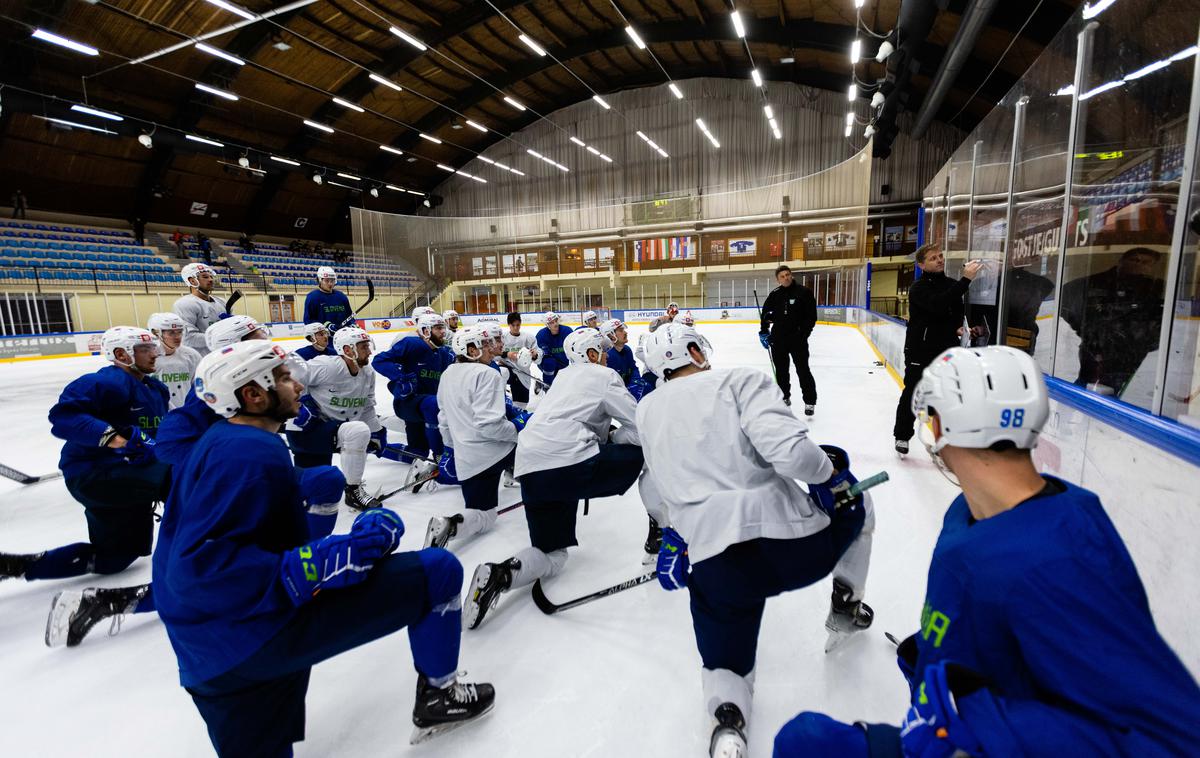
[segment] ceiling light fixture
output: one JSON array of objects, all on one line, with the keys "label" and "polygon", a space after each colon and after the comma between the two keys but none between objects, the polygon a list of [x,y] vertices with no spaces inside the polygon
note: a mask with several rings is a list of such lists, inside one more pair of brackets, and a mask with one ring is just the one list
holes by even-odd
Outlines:
[{"label": "ceiling light fixture", "polygon": [[586,148],[588,146],[583,141],[574,136],[569,136],[570,141],[578,145],[578,146]]},{"label": "ceiling light fixture", "polygon": [[668,88],[677,99],[683,99],[683,94],[679,87],[673,82],[668,83]]},{"label": "ceiling light fixture", "polygon": [[627,34],[638,48],[645,50],[647,46],[635,29],[631,26],[627,26],[625,30]]},{"label": "ceiling light fixture", "polygon": [[611,107],[599,94],[593,95],[592,99],[604,109],[607,110],[611,109]]},{"label": "ceiling light fixture", "polygon": [[595,148],[591,146],[585,146],[588,152],[598,156],[601,155],[600,151],[599,151]]},{"label": "ceiling light fixture", "polygon": [[613,159],[611,158],[605,154],[600,154],[600,158],[605,161],[609,163],[613,163]]},{"label": "ceiling light fixture", "polygon": [[372,186],[369,191],[370,195],[374,198],[379,198],[379,193],[378,188]]},{"label": "ceiling light fixture", "polygon": [[92,56],[98,56],[100,52],[96,49],[43,30],[39,28],[34,30],[33,37],[77,52]]},{"label": "ceiling light fixture", "polygon": [[394,154],[399,156],[404,155],[403,151],[393,147],[387,145],[379,145],[380,149]]},{"label": "ceiling light fixture", "polygon": [[427,47],[421,41],[405,32],[393,26],[388,29],[389,31],[419,50],[423,52],[427,50]]},{"label": "ceiling light fixture", "polygon": [[844,133],[845,137],[850,137],[852,133],[852,126],[848,124],[845,128]]},{"label": "ceiling light fixture", "polygon": [[224,144],[220,142],[190,134],[185,134],[185,138],[192,141],[216,147],[223,148]]},{"label": "ceiling light fixture", "polygon": [[455,173],[455,169],[444,164],[438,163],[436,168],[446,171],[450,173]]},{"label": "ceiling light fixture", "polygon": [[860,61],[861,55],[861,46],[862,48],[861,40],[855,39],[851,45],[850,54],[850,61],[852,65],[856,64]]},{"label": "ceiling light fixture", "polygon": [[34,116],[37,118],[64,126],[98,132],[106,134],[114,135],[117,133],[110,130],[63,119],[41,116]]},{"label": "ceiling light fixture", "polygon": [[481,132],[488,133],[488,128],[472,120],[468,119],[466,121],[467,125]]},{"label": "ceiling light fixture", "polygon": [[338,97],[331,98],[334,103],[346,108],[363,114],[365,111],[362,107]]},{"label": "ceiling light fixture", "polygon": [[853,112],[849,112],[846,114],[845,121],[846,125],[849,126],[853,124],[855,116]]},{"label": "ceiling light fixture", "polygon": [[737,38],[744,38],[746,35],[742,19],[738,10],[734,9],[731,13],[731,18]]},{"label": "ceiling light fixture", "polygon": [[857,99],[858,93],[857,85],[852,83],[849,87],[848,92],[848,101],[853,102]]},{"label": "ceiling light fixture", "polygon": [[250,162],[247,154],[243,153],[238,159],[238,165],[242,168],[247,170],[250,166]]},{"label": "ceiling light fixture", "polygon": [[326,132],[332,134],[335,130],[328,126],[304,118],[303,123],[311,128]]},{"label": "ceiling light fixture", "polygon": [[481,155],[475,156],[480,160],[491,165],[495,165],[495,161],[485,156]]},{"label": "ceiling light fixture", "polygon": [[200,83],[195,83],[194,87],[199,90],[231,101],[238,101],[239,97],[235,94],[222,90]]},{"label": "ceiling light fixture", "polygon": [[511,172],[517,175],[522,176],[527,175],[523,172],[517,169],[513,168],[514,169],[509,169]]},{"label": "ceiling light fixture", "polygon": [[773,109],[771,105],[767,104],[768,105],[764,105],[763,109],[765,116],[769,119],[774,119],[774,114]]},{"label": "ceiling light fixture", "polygon": [[513,107],[520,111],[525,111],[526,107],[517,101],[512,98],[508,96],[503,96],[503,100]]},{"label": "ceiling light fixture", "polygon": [[286,158],[274,155],[270,155],[270,159],[280,163],[297,167],[301,165],[298,161],[296,161]]},{"label": "ceiling light fixture", "polygon": [[195,48],[214,56],[224,59],[239,66],[245,65],[245,61],[235,56],[224,51],[201,42],[196,42]]},{"label": "ceiling light fixture", "polygon": [[312,181],[317,185],[321,185],[324,183],[324,179],[320,173],[316,173],[314,172],[311,176]]},{"label": "ceiling light fixture", "polygon": [[337,176],[347,179],[357,181],[361,181],[360,177],[346,173],[338,172]]},{"label": "ceiling light fixture", "polygon": [[442,140],[433,136],[423,133],[419,133],[419,137],[435,144],[442,144]]},{"label": "ceiling light fixture", "polygon": [[393,89],[398,92],[402,92],[403,88],[399,85],[387,79],[370,72],[369,78],[378,83]]},{"label": "ceiling light fixture", "polygon": [[102,118],[113,121],[120,122],[124,120],[122,116],[102,111],[83,105],[72,105],[71,110]]},{"label": "ceiling light fixture", "polygon": [[144,147],[148,149],[153,148],[153,141],[151,135],[148,133],[142,133],[137,137],[137,141]]},{"label": "ceiling light fixture", "polygon": [[222,9],[240,16],[248,20],[255,20],[259,17],[243,8],[223,0],[206,0],[211,4]]},{"label": "ceiling light fixture", "polygon": [[751,72],[751,76],[752,80],[756,87],[762,88],[763,82],[761,75],[757,69],[753,69]]},{"label": "ceiling light fixture", "polygon": [[545,157],[536,151],[532,149],[527,149],[527,153],[532,156],[539,159],[543,159]]},{"label": "ceiling light fixture", "polygon": [[540,56],[543,57],[547,56],[547,51],[522,32],[518,38],[535,53]]}]

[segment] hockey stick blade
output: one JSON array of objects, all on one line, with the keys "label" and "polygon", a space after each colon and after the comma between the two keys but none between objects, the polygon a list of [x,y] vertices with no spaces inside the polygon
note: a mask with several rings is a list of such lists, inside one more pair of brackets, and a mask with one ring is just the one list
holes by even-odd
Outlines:
[{"label": "hockey stick blade", "polygon": [[368,297],[356,310],[352,316],[362,314],[365,310],[375,300],[375,288],[372,280],[368,276],[366,279],[368,291]]},{"label": "hockey stick blade", "polygon": [[232,315],[232,308],[243,296],[240,290],[234,290],[226,302],[226,313]]},{"label": "hockey stick blade", "polygon": [[38,476],[26,474],[20,471],[0,463],[0,475],[17,482],[28,485],[63,477],[62,471],[57,471],[47,474]]},{"label": "hockey stick blade", "polygon": [[535,604],[542,613],[552,615],[593,601],[653,581],[657,578],[657,572],[650,572],[624,582],[566,602],[561,604],[557,604],[549,600],[541,586],[540,579],[535,581],[531,594]]},{"label": "hockey stick blade", "polygon": [[408,484],[382,495],[377,498],[381,503],[398,494],[406,490],[413,489],[414,491],[423,485],[437,478],[439,472],[435,471],[428,475]]}]

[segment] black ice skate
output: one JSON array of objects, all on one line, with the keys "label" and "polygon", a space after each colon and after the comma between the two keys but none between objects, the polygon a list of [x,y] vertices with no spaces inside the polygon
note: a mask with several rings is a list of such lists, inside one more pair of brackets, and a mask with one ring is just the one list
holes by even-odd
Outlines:
[{"label": "black ice skate", "polygon": [[783,400],[785,406],[790,406],[791,402],[790,397],[784,397]]},{"label": "black ice skate", "polygon": [[463,620],[468,629],[476,629],[481,625],[487,613],[496,606],[500,595],[511,588],[513,573],[521,568],[520,562],[515,558],[511,558],[501,563],[485,563],[478,566],[474,573],[468,592],[467,601],[463,609]]},{"label": "black ice skate", "polygon": [[364,488],[362,484],[355,485],[346,485],[344,492],[346,505],[350,508],[357,511],[365,511],[370,509],[382,507],[382,503],[374,496],[369,494]]},{"label": "black ice skate", "polygon": [[713,731],[710,743],[710,758],[745,758],[748,754],[747,743],[745,735],[745,720],[739,708],[732,703],[726,702],[718,706],[715,712],[717,723]]},{"label": "black ice skate", "polygon": [[0,553],[0,581],[11,578],[23,578],[28,567],[45,555],[45,551],[33,554],[14,554]]},{"label": "black ice skate", "polygon": [[649,517],[649,526],[648,533],[644,547],[645,555],[642,563],[649,563],[656,560],[662,541],[662,529],[653,517]]},{"label": "black ice skate", "polygon": [[436,688],[429,684],[423,675],[418,675],[417,689],[413,713],[414,730],[409,743],[416,744],[423,742],[469,723],[491,711],[494,705],[494,689],[491,684],[483,683],[476,684],[456,682],[444,688]]},{"label": "black ice skate", "polygon": [[899,456],[903,457],[909,453],[909,441],[907,440],[895,439],[895,449]]},{"label": "black ice skate", "polygon": [[829,634],[825,647],[825,652],[829,653],[855,633],[869,628],[873,621],[873,611],[865,602],[852,600],[853,593],[851,587],[835,578],[830,611],[824,624]]},{"label": "black ice skate", "polygon": [[435,547],[444,549],[448,543],[457,533],[457,526],[462,523],[464,519],[460,513],[449,517],[432,517],[429,522],[423,544],[423,548]]},{"label": "black ice skate", "polygon": [[811,417],[815,415],[815,404],[805,404],[805,414],[807,417]]},{"label": "black ice skate", "polygon": [[138,603],[150,590],[150,584],[132,587],[109,589],[88,588],[81,591],[61,591],[54,596],[45,631],[45,642],[48,647],[66,646],[71,647],[78,646],[94,626],[106,618],[112,618],[109,635],[114,636],[119,633],[124,614],[133,612]]}]

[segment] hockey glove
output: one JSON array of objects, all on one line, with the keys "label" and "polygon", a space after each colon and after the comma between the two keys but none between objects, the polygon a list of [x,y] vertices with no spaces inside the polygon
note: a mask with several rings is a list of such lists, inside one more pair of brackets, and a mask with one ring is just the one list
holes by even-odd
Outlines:
[{"label": "hockey glove", "polygon": [[971,729],[960,717],[955,700],[964,698],[984,687],[985,683],[980,675],[966,667],[944,660],[926,669],[924,680],[915,691],[912,704],[901,726],[900,736],[903,755],[907,758],[951,758],[955,756],[982,756],[983,746]]},{"label": "hockey glove", "polygon": [[304,429],[314,418],[314,414],[307,404],[302,400],[300,404],[300,409],[296,417],[292,421],[293,425],[300,429]]},{"label": "hockey glove", "polygon": [[453,448],[449,446],[445,446],[442,454],[439,459],[438,466],[439,473],[436,480],[440,483],[449,485],[458,484]]},{"label": "hockey glove", "polygon": [[353,522],[350,533],[354,535],[368,533],[373,530],[387,534],[390,539],[390,545],[385,548],[384,555],[389,554],[397,548],[406,529],[400,516],[393,511],[385,508],[374,508],[361,513]]},{"label": "hockey glove", "polygon": [[770,338],[768,332],[760,332],[758,336],[761,344],[764,349],[770,349]]},{"label": "hockey glove", "polygon": [[391,543],[391,536],[380,528],[342,535],[331,535],[315,542],[290,550],[283,554],[281,562],[281,578],[284,588],[294,605],[298,607],[309,601],[324,589],[337,589],[358,584],[366,579],[375,562],[384,555]]},{"label": "hockey glove", "polygon": [[387,447],[387,432],[386,428],[381,427],[378,431],[372,432],[368,443],[367,452],[373,454],[377,457],[382,457],[384,451]]},{"label": "hockey glove", "polygon": [[128,433],[122,434],[126,439],[126,444],[119,448],[115,448],[114,452],[123,457],[127,463],[136,464],[151,460],[154,456],[153,449],[156,441],[138,426],[133,426],[128,429]]},{"label": "hockey glove", "polygon": [[346,484],[345,476],[337,467],[324,465],[307,468],[296,468],[297,482],[301,495],[309,506],[316,505],[335,504],[341,501]]},{"label": "hockey glove", "polygon": [[913,690],[916,684],[914,680],[918,654],[916,635],[914,634],[901,641],[896,649],[897,663],[910,689]]},{"label": "hockey glove", "polygon": [[219,315],[218,319],[221,320],[228,318],[233,315],[227,312],[224,312],[220,314]]},{"label": "hockey glove", "polygon": [[517,354],[516,361],[517,368],[527,372],[532,364],[533,360],[533,352],[528,348],[522,348]]},{"label": "hockey glove", "polygon": [[845,502],[838,502],[849,488],[858,482],[857,478],[850,472],[848,455],[842,448],[822,444],[821,449],[826,452],[835,470],[834,474],[825,482],[818,484],[809,484],[809,493],[816,504],[832,519],[839,507],[860,506],[863,501],[861,496]]},{"label": "hockey glove", "polygon": [[687,582],[690,564],[687,552],[687,544],[683,539],[673,528],[667,527],[662,530],[662,540],[659,550],[656,569],[658,581],[663,588],[669,591],[681,589],[687,586]]},{"label": "hockey glove", "polygon": [[394,396],[397,398],[405,398],[411,395],[415,392],[418,379],[417,373],[406,373],[393,383],[391,388]]}]

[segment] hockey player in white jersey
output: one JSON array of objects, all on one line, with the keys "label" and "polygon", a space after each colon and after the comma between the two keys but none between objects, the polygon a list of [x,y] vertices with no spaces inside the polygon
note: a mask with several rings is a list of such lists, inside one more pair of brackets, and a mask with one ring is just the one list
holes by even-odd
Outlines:
[{"label": "hockey player in white jersey", "polygon": [[216,272],[209,266],[203,263],[190,263],[181,269],[181,278],[189,288],[189,293],[177,299],[171,309],[184,320],[185,326],[183,344],[193,348],[203,356],[209,352],[204,336],[208,328],[219,320],[228,316],[226,305],[224,300],[211,294],[217,280]]},{"label": "hockey player in white jersey", "polygon": [[517,370],[510,369],[510,377],[508,383],[513,403],[523,408],[529,402],[530,390],[533,380],[531,374],[532,364],[540,359],[540,351],[532,334],[521,331],[522,321],[520,312],[513,311],[507,315],[507,327],[502,334],[503,352],[501,358],[515,366]]},{"label": "hockey player in white jersey", "polygon": [[240,341],[257,339],[264,340],[270,340],[268,332],[261,324],[251,317],[243,315],[234,315],[215,323],[207,329],[204,335],[204,339],[207,352],[212,352]]},{"label": "hockey player in white jersey", "polygon": [[591,310],[587,310],[582,313],[582,319],[581,317],[582,326],[586,328],[598,329],[600,324],[598,316],[596,312]]},{"label": "hockey player in white jersey", "polygon": [[[831,644],[870,625],[873,613],[862,601],[875,519],[868,494],[839,507],[834,493],[854,482],[845,451],[811,442],[805,424],[789,412],[769,375],[747,368],[710,370],[711,347],[695,329],[677,322],[661,326],[647,342],[647,359],[665,381],[637,406],[637,420],[651,477],[664,499],[670,526],[664,530],[657,577],[666,590],[689,588],[692,619],[703,667],[701,676],[706,711],[715,721],[709,750],[715,758],[745,757],[759,626],[767,598],[820,581],[832,572],[834,589],[827,625]],[[809,483],[806,495],[795,480]]]},{"label": "hockey player in white jersey", "polygon": [[461,325],[460,313],[453,309],[448,309],[442,313],[442,317],[446,321],[447,331],[452,334],[458,331]]},{"label": "hockey player in white jersey", "polygon": [[186,323],[174,312],[153,313],[148,320],[148,329],[158,337],[161,350],[156,362],[155,376],[166,385],[170,391],[169,408],[174,409],[182,405],[191,386],[194,372],[202,356],[194,349],[182,343]]},{"label": "hockey player in white jersey", "polygon": [[367,452],[379,453],[386,445],[383,428],[376,414],[375,394],[376,374],[370,365],[373,343],[369,334],[359,327],[345,327],[334,333],[333,339],[336,356],[319,356],[307,362],[306,393],[302,399],[300,415],[288,422],[286,433],[297,467],[330,465],[334,451],[340,454],[340,467],[346,479],[345,504],[358,511],[380,507],[380,502],[365,491],[363,481]]},{"label": "hockey player in white jersey", "polygon": [[[464,609],[464,620],[471,629],[479,626],[502,593],[559,573],[567,561],[567,549],[578,544],[575,529],[579,499],[609,497],[623,494],[643,471],[643,456],[635,423],[636,403],[617,374],[606,367],[598,331],[583,327],[569,335],[563,348],[571,363],[560,372],[553,391],[546,394],[518,438],[514,471],[520,481],[531,545],[501,563],[484,563],[475,570]],[[660,500],[646,480],[639,489],[648,511],[657,510]],[[609,437],[609,427],[614,420],[622,425]]]},{"label": "hockey player in white jersey", "polygon": [[442,373],[438,389],[439,424],[446,452],[454,467],[452,474],[460,482],[466,509],[463,513],[445,517],[434,516],[428,524],[424,547],[445,547],[452,538],[464,538],[490,529],[497,519],[498,490],[503,470],[512,467],[519,425],[506,417],[504,385],[501,377],[490,364],[497,351],[496,341],[486,335],[487,328],[475,325],[463,327],[453,336],[452,345],[457,360]]}]

